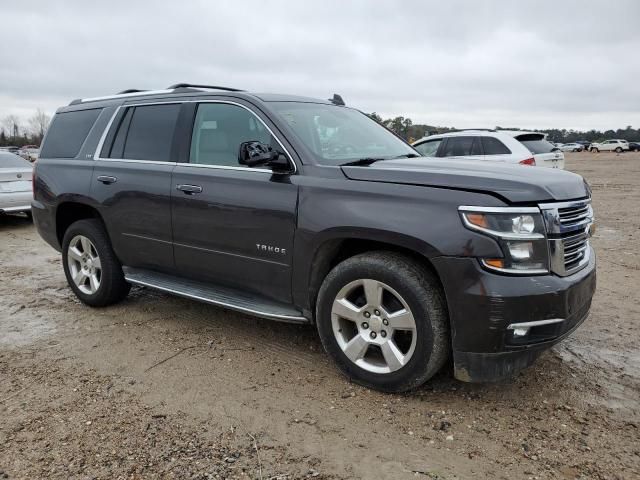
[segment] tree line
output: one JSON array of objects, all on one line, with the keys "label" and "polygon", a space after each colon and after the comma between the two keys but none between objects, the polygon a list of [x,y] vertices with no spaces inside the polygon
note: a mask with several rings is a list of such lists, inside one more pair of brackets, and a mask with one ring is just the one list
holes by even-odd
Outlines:
[{"label": "tree line", "polygon": [[0,122],[0,146],[14,146],[21,147],[25,145],[40,145],[51,119],[43,110],[37,109],[35,113],[27,119],[26,124],[16,115],[8,115],[2,118]]},{"label": "tree line", "polygon": [[[580,140],[592,142],[602,141],[608,139],[623,139],[629,141],[640,141],[640,129],[635,129],[630,125],[623,129],[601,131],[593,129],[586,131],[582,131],[570,129],[526,129],[496,126],[495,130],[527,130],[546,133],[550,141],[562,143],[570,143]],[[374,112],[368,115],[373,119],[406,140],[410,142],[417,140],[425,136],[443,133],[456,130],[454,127],[445,127],[420,124],[414,124],[410,118],[406,118],[402,116],[386,119]]]},{"label": "tree line", "polygon": [[[17,115],[6,115],[0,123],[0,146],[9,146],[40,145],[50,121],[51,117],[39,109],[24,123]],[[640,129],[635,129],[630,125],[623,129],[601,131],[595,129],[584,131],[561,129],[532,129],[548,134],[548,139],[553,142],[568,143],[583,140],[593,142],[615,138],[630,141],[640,141]],[[411,142],[429,135],[445,133],[456,129],[452,127],[445,127],[422,124],[414,124],[412,120],[402,116],[386,119],[374,112],[368,115],[373,119],[394,132],[401,137]],[[511,128],[496,126],[496,130],[502,129],[521,130],[518,128]]]}]

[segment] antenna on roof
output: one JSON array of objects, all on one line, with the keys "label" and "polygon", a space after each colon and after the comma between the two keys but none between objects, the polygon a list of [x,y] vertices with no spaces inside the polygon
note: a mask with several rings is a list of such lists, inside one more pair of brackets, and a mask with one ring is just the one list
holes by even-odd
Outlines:
[{"label": "antenna on roof", "polygon": [[219,90],[237,92],[243,91],[244,90],[228,87],[218,86],[204,85],[196,84],[182,83],[178,83],[168,87],[169,90],[183,88],[199,88]]},{"label": "antenna on roof", "polygon": [[334,93],[333,98],[328,100],[330,101],[330,102],[336,105],[343,106],[345,106],[345,102],[344,101],[340,95]]}]

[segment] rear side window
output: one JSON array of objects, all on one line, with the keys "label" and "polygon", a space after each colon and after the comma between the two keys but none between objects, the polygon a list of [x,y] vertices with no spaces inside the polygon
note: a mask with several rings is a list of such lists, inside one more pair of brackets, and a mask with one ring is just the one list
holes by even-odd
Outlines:
[{"label": "rear side window", "polygon": [[527,147],[531,153],[538,154],[549,153],[557,149],[556,147],[545,139],[543,135],[535,134],[530,134],[528,135],[521,135],[517,137],[517,140]]},{"label": "rear side window", "polygon": [[43,158],[72,158],[77,155],[88,134],[95,122],[102,109],[90,109],[56,114],[50,125],[40,155]]},{"label": "rear side window", "polygon": [[512,153],[509,148],[504,145],[501,141],[493,137],[482,137],[482,144],[485,155],[497,155],[510,154]]},{"label": "rear side window", "polygon": [[107,158],[114,158],[161,161],[170,161],[173,136],[181,104],[163,104],[161,105],[153,105],[133,107],[129,107],[122,117]]},{"label": "rear side window", "polygon": [[448,137],[442,156],[446,157],[457,156],[464,156],[481,155],[481,150],[479,137],[469,136],[462,136],[458,137]]},{"label": "rear side window", "polygon": [[413,147],[422,155],[428,157],[434,157],[441,143],[442,143],[442,139],[437,139],[435,140],[427,141]]}]

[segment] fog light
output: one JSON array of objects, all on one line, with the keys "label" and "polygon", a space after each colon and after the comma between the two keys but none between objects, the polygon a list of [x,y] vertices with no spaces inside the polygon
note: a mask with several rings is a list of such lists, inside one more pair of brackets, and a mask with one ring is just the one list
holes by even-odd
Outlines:
[{"label": "fog light", "polygon": [[512,259],[520,261],[527,260],[531,258],[533,251],[533,246],[531,242],[507,242],[510,255]]},{"label": "fog light", "polygon": [[529,328],[527,327],[523,327],[519,328],[514,328],[513,331],[513,336],[516,337],[522,337],[526,336],[529,332]]}]

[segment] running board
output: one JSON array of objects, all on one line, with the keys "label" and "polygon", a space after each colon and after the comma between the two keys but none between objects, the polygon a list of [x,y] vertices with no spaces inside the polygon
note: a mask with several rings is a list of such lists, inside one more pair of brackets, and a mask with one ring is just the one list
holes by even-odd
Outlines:
[{"label": "running board", "polygon": [[180,296],[196,300],[245,313],[254,316],[292,323],[311,323],[300,311],[289,305],[234,289],[192,280],[152,271],[128,267],[123,267],[125,280],[130,283],[148,287]]}]

